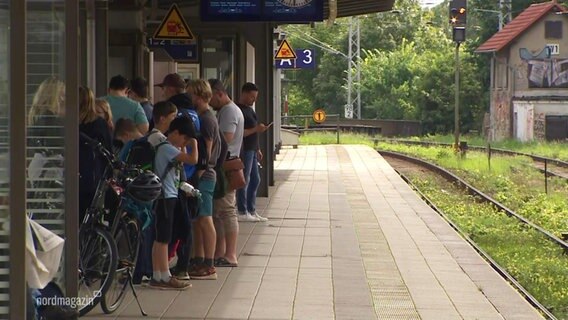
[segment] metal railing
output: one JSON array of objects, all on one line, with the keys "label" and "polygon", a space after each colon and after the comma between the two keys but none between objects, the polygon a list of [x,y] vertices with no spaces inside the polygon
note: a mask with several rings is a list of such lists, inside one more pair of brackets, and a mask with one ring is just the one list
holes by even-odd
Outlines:
[{"label": "metal railing", "polygon": [[[330,114],[326,116],[326,121],[320,124],[311,125],[313,121],[313,115],[304,115],[282,116],[281,119],[281,124],[282,128],[289,129],[300,133],[305,132],[333,131],[335,131],[337,136],[336,143],[339,144],[340,142],[340,114]],[[294,120],[299,120],[303,125],[296,124],[298,122]]]}]

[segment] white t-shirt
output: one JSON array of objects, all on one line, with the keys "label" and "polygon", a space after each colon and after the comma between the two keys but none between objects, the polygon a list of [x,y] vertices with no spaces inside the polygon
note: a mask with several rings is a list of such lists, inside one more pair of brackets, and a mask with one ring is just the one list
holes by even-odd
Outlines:
[{"label": "white t-shirt", "polygon": [[148,137],[147,139],[150,144],[155,147],[156,146],[161,143],[167,140],[167,137],[161,132],[158,129],[154,128],[148,133]]}]

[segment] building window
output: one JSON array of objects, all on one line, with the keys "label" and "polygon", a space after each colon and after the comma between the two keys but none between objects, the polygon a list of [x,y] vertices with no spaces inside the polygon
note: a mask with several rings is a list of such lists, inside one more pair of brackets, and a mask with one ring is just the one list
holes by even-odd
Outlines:
[{"label": "building window", "polygon": [[546,21],[545,24],[545,38],[548,39],[562,39],[562,21]]}]

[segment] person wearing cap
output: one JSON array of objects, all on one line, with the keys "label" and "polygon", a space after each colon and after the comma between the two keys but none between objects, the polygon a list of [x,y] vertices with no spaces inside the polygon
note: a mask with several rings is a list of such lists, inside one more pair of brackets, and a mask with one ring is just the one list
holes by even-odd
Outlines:
[{"label": "person wearing cap", "polygon": [[175,104],[178,109],[188,109],[195,110],[190,97],[186,92],[186,83],[183,78],[179,74],[175,73],[170,74],[166,75],[162,82],[154,86],[162,87],[162,94],[164,99],[169,101]]},{"label": "person wearing cap", "polygon": [[146,115],[147,119],[150,124],[152,123],[152,113],[153,107],[152,103],[148,100],[148,83],[143,77],[137,77],[131,81],[130,85],[130,89],[128,92],[128,97],[133,100],[139,102],[143,109]]},{"label": "person wearing cap", "polygon": [[149,123],[143,108],[138,102],[128,98],[127,92],[129,87],[129,83],[127,79],[121,75],[118,75],[111,78],[109,85],[108,96],[101,97],[108,102],[110,106],[114,124],[115,125],[118,120],[122,118],[131,119],[136,125],[141,134],[145,134],[149,128]]}]

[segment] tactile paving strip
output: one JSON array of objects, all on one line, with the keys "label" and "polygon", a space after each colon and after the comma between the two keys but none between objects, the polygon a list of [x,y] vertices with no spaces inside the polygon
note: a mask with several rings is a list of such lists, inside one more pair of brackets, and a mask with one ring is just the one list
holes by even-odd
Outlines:
[{"label": "tactile paving strip", "polygon": [[375,312],[379,319],[403,319],[407,320],[420,319],[407,287],[404,283],[386,240],[373,211],[368,203],[356,174],[351,165],[351,159],[342,146],[336,146],[340,161],[343,183],[346,188],[348,202],[352,210],[353,221],[357,235],[370,291],[372,296]]}]

